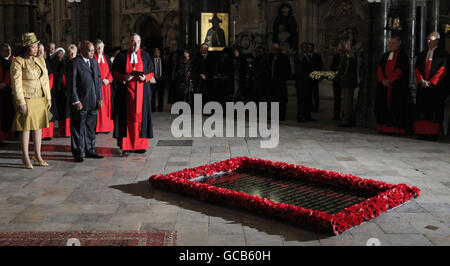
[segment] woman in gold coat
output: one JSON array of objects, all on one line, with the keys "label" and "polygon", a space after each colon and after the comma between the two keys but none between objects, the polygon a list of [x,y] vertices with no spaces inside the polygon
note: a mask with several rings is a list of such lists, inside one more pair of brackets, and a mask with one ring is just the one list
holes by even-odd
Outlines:
[{"label": "woman in gold coat", "polygon": [[13,123],[12,130],[21,132],[23,162],[25,169],[34,169],[30,159],[28,149],[30,138],[30,133],[32,130],[34,139],[35,153],[33,159],[38,166],[49,166],[42,158],[41,153],[41,142],[42,128],[49,128],[49,121],[51,102],[51,97],[48,74],[45,61],[42,57],[36,57],[38,50],[38,41],[34,33],[25,33],[17,39],[16,44],[18,55],[11,65],[11,84],[15,106],[16,106],[16,114]]}]

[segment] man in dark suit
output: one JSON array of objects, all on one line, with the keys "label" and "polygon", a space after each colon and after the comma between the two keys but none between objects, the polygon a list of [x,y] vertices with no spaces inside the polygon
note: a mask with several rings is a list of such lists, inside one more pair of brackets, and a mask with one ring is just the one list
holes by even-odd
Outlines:
[{"label": "man in dark suit", "polygon": [[313,122],[317,120],[311,118],[312,102],[312,82],[309,76],[312,71],[312,64],[311,60],[308,55],[308,43],[301,43],[301,51],[295,58],[295,76],[297,96],[297,121],[300,123],[309,122]]},{"label": "man in dark suit", "polygon": [[289,59],[286,55],[281,53],[280,45],[278,43],[274,43],[272,49],[272,53],[270,56],[270,89],[269,87],[270,101],[273,102],[279,102],[279,120],[284,121],[286,117],[286,105],[288,101],[287,82],[291,74],[291,67]]},{"label": "man in dark suit", "polygon": [[[308,44],[309,56],[311,60],[312,71],[322,71],[323,69],[323,64],[321,55],[315,52],[315,46],[312,42]],[[319,81],[317,80],[313,80],[311,81],[312,87],[312,109],[315,113],[319,111],[320,103],[319,84]]]},{"label": "man in dark suit", "polygon": [[204,97],[204,102],[217,101],[217,88],[213,85],[217,85],[218,61],[216,55],[208,52],[209,46],[205,43],[201,45],[200,51],[200,55],[196,58],[195,63],[195,76],[199,78],[195,82],[198,86],[195,93],[201,93]]},{"label": "man in dark suit", "polygon": [[155,78],[156,84],[153,84],[152,89],[152,102],[151,106],[152,108],[152,112],[156,112],[156,94],[158,94],[158,103],[157,108],[158,112],[162,112],[164,103],[164,91],[166,87],[168,70],[167,66],[166,61],[161,58],[161,52],[159,48],[155,48],[153,51],[153,58],[152,58],[155,74]]},{"label": "man in dark suit", "polygon": [[71,103],[72,103],[70,116],[71,120],[71,150],[76,162],[83,162],[83,153],[86,146],[86,158],[102,159],[103,155],[98,155],[95,150],[97,115],[97,110],[103,106],[102,97],[102,88],[101,77],[97,61],[93,60],[95,49],[93,44],[88,41],[83,41],[80,46],[80,55],[70,62],[67,82],[68,90],[71,95]]}]

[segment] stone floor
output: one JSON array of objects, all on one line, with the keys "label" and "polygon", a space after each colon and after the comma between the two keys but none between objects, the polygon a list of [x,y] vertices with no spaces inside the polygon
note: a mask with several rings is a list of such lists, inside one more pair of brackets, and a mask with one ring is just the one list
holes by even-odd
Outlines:
[{"label": "stone floor", "polygon": [[[364,129],[354,129],[343,131],[317,129],[304,123],[301,127],[291,121],[280,125],[280,146],[274,149],[260,149],[258,138],[197,138],[176,142],[170,133],[171,117],[168,113],[154,114],[155,139],[151,140],[151,148],[145,156],[136,154],[124,159],[110,135],[99,135],[97,141],[97,151],[107,157],[103,160],[87,159],[82,165],[72,162],[69,139],[56,139],[45,143],[44,156],[52,167],[27,170],[21,168],[18,142],[9,142],[0,147],[0,232],[23,231],[114,230],[177,230],[177,245],[365,245],[369,238],[378,238],[382,245],[450,245],[450,145],[448,140],[437,142],[420,141],[413,138],[378,135]],[[391,183],[404,183],[417,186],[423,191],[420,197],[382,215],[376,219],[337,236],[320,235],[293,225],[243,211],[210,204],[173,193],[150,187],[146,181],[153,174],[171,172],[227,159],[235,156],[249,156],[304,165],[310,167],[337,171]],[[324,129],[335,123],[323,117]]]}]

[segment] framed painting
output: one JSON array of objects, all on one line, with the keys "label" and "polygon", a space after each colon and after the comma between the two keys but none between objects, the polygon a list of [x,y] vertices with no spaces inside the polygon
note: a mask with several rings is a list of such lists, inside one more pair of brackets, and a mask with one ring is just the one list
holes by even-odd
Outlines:
[{"label": "framed painting", "polygon": [[201,43],[207,43],[210,51],[220,51],[224,49],[229,43],[229,13],[201,13]]}]

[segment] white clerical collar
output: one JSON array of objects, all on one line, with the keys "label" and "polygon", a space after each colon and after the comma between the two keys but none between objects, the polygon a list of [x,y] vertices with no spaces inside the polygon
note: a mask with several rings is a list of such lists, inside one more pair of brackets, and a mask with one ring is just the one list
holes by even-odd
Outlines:
[{"label": "white clerical collar", "polygon": [[133,64],[137,64],[138,62],[137,52],[131,52],[130,63]]},{"label": "white clerical collar", "polygon": [[98,62],[99,64],[104,63],[105,63],[105,62],[103,54],[98,54]]},{"label": "white clerical collar", "polygon": [[396,52],[392,51],[391,51],[389,56],[388,59],[389,60],[393,60]]},{"label": "white clerical collar", "polygon": [[434,54],[435,50],[439,47],[437,46],[431,49],[429,49],[427,59],[428,57],[428,60],[432,61],[433,59]]}]

